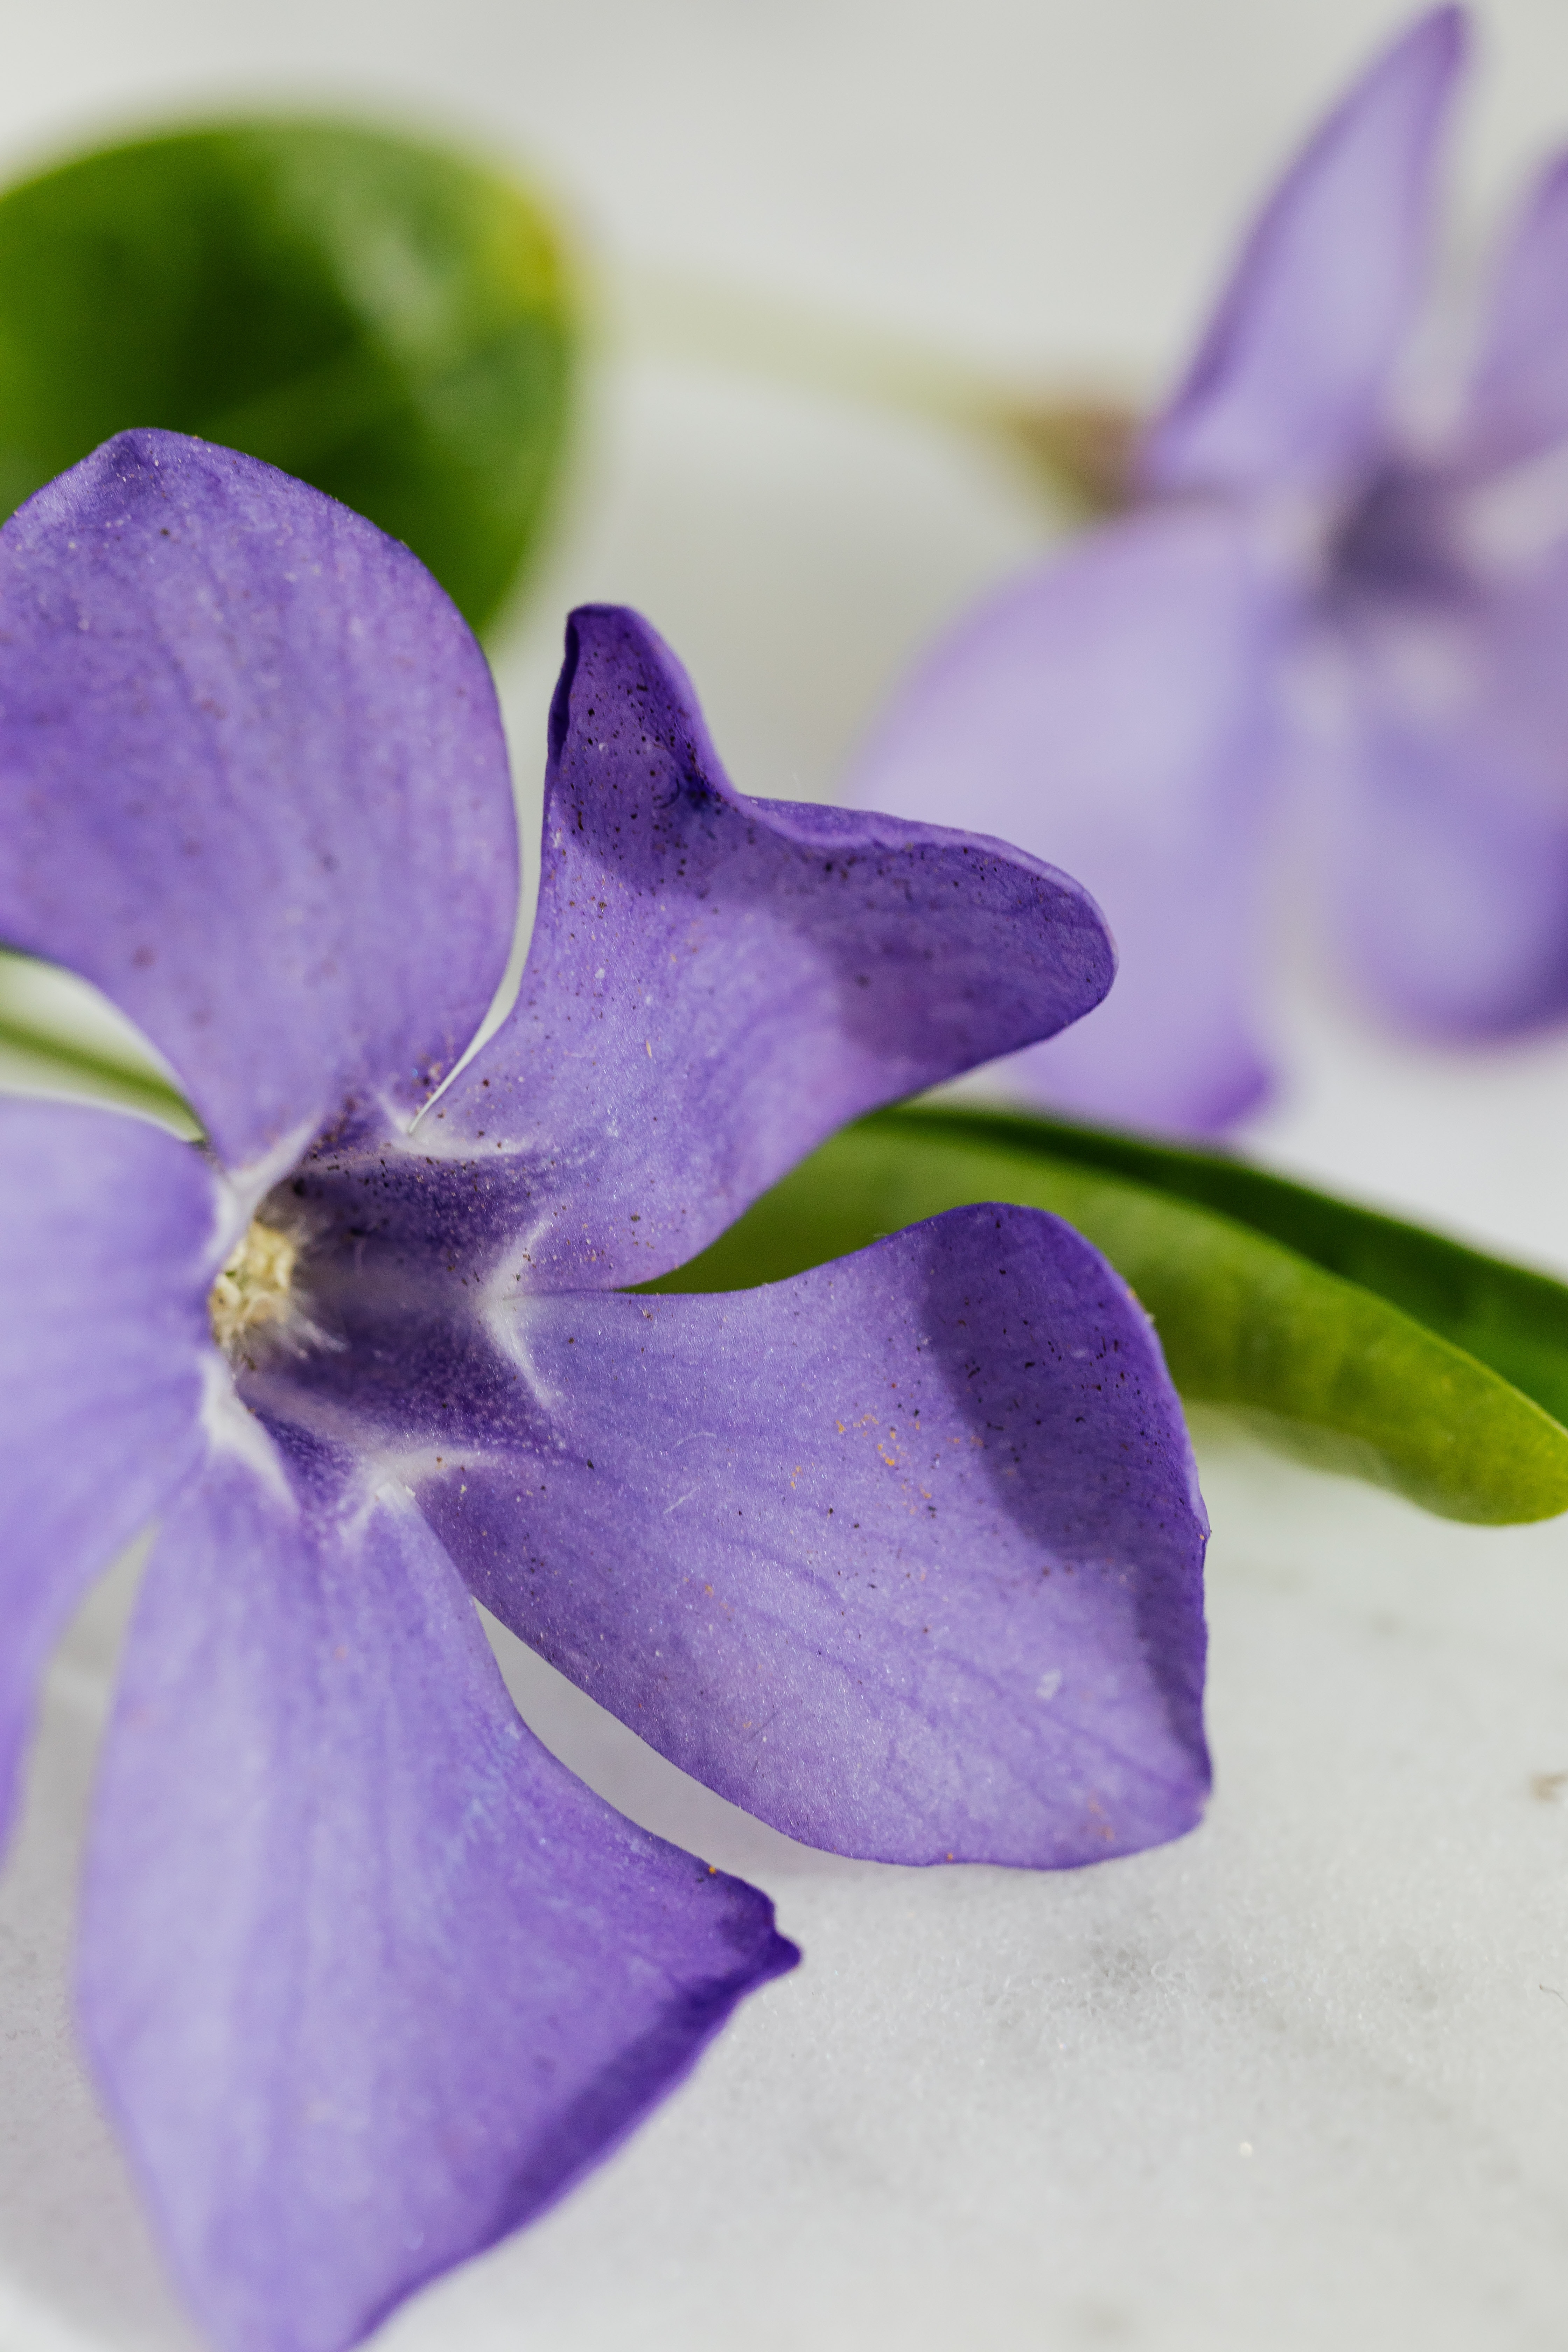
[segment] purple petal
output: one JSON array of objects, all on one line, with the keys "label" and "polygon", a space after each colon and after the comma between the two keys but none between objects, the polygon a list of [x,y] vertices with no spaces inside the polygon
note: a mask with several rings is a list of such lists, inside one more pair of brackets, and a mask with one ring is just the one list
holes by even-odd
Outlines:
[{"label": "purple petal", "polygon": [[1434,226],[1434,183],[1440,137],[1466,39],[1461,11],[1445,6],[1421,18],[1352,87],[1284,177],[1250,233],[1185,380],[1143,444],[1142,473],[1151,488],[1250,490],[1336,481],[1366,463],[1380,438],[1390,377],[1423,291]]},{"label": "purple petal", "polygon": [[8,1824],[38,1675],[53,1643],[85,1588],[164,1503],[197,1463],[204,1360],[213,1361],[204,1295],[213,1277],[218,1208],[213,1175],[189,1146],[137,1119],[83,1107],[0,1099],[0,1842]]},{"label": "purple petal", "polygon": [[[645,623],[625,611],[592,607],[574,615],[552,719],[542,889],[535,934],[516,1010],[414,1138],[414,1152],[463,1160],[447,1190],[475,1233],[517,1243],[516,1269],[532,1285],[605,1286],[649,1277],[690,1257],[790,1166],[847,1119],[1071,1023],[1099,1001],[1111,979],[1112,957],[1100,914],[1076,883],[996,842],[839,810],[742,799],[724,781],[683,672]],[[376,1160],[366,1163],[385,1218],[423,1216],[437,1189],[422,1158],[405,1156],[400,1211]]]},{"label": "purple petal", "polygon": [[1222,1127],[1256,1100],[1267,1083],[1249,1016],[1257,991],[1259,853],[1272,791],[1274,665],[1289,607],[1238,524],[1221,513],[1175,510],[1136,517],[1091,535],[1061,560],[1027,575],[970,617],[917,670],[882,720],[849,781],[851,796],[919,819],[942,815],[1018,840],[1079,875],[1104,908],[1118,944],[1120,972],[1108,1001],[1067,1036],[1021,1056],[999,1073],[1015,1090],[1085,1116],[1198,1133]]},{"label": "purple petal", "polygon": [[1100,1256],[1060,1222],[1026,1209],[960,1209],[795,1279],[736,1296],[523,1297],[497,1318],[517,1386],[481,1397],[477,1365],[442,1389],[431,1432],[447,1465],[422,1486],[421,1502],[481,1599],[530,1643],[686,1770],[788,1834],[844,1853],[910,1864],[955,1859],[1042,1866],[1079,1864],[1172,1838],[1194,1825],[1208,1783],[1202,1725],[1204,1513],[1181,1413],[1146,1317]]},{"label": "purple petal", "polygon": [[1498,466],[1535,456],[1568,436],[1568,156],[1561,156],[1539,176],[1497,260],[1461,439],[1463,455],[1474,464]]},{"label": "purple petal", "polygon": [[513,920],[518,863],[505,753],[489,677],[474,639],[444,593],[407,551],[332,500],[253,459],[163,432],[124,434],[34,497],[0,531],[0,938],[79,971],[104,990],[163,1050],[228,1163],[250,1163],[376,1102],[405,1112],[469,1043],[503,971]]},{"label": "purple petal", "polygon": [[222,1456],[163,1530],[136,1621],[105,1761],[89,1862],[79,2005],[92,2054],[196,2314],[224,2352],[340,2352],[415,2286],[534,2214],[599,2158],[681,2076],[742,1994],[795,1962],[764,1898],[624,1822],[539,1747],[514,1714],[463,1586],[401,1487],[334,1498],[317,1465],[304,1464],[295,1492]]},{"label": "purple petal", "polygon": [[1331,864],[1341,927],[1363,981],[1406,1024],[1438,1035],[1479,1038],[1531,1027],[1568,1012],[1568,803],[1564,803],[1563,747],[1568,737],[1568,562],[1561,560],[1509,590],[1357,606],[1344,621],[1352,682],[1351,737],[1331,808],[1337,823]]}]

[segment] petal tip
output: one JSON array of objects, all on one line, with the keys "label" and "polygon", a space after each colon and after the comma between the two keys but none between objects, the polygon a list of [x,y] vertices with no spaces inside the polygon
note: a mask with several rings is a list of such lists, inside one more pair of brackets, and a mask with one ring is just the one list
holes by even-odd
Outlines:
[{"label": "petal tip", "polygon": [[727,783],[711,745],[691,679],[671,648],[644,615],[631,606],[594,603],[574,607],[567,617],[563,667],[551,706],[548,743],[551,772],[558,771],[572,743],[575,716],[572,692],[580,677],[637,701],[638,720],[651,733],[683,737],[688,755],[707,781],[728,792]]}]

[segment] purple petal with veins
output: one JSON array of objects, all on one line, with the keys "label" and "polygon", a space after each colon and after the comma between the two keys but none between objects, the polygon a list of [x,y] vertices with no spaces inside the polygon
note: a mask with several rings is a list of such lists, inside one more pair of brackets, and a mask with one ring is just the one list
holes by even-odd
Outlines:
[{"label": "purple petal with veins", "polygon": [[87,1588],[192,1473],[201,1455],[196,1423],[212,1360],[205,1298],[216,1268],[219,1199],[212,1173],[185,1145],[142,1120],[72,1105],[0,1098],[0,1485],[5,1492],[0,1538],[0,1843],[4,1842],[41,1668],[69,1612]]},{"label": "purple petal with veins", "polygon": [[80,2010],[94,2061],[195,2309],[226,2352],[339,2352],[415,2286],[541,2210],[688,2071],[742,1996],[795,1963],[763,1897],[627,1823],[542,1748],[515,1715],[468,1595],[405,1489],[376,1492],[317,1450],[271,1475],[221,1454],[163,1525],[132,1634],[92,1837],[80,1969]]},{"label": "purple petal with veins", "polygon": [[[1060,1867],[1146,1846],[1192,1827],[1208,1785],[1202,1727],[1204,1515],[1181,1412],[1146,1316],[1099,1255],[1058,1221],[1023,1208],[962,1209],[795,1279],[731,1297],[515,1293],[440,1331],[426,1316],[342,1325],[351,1345],[300,1379],[285,1370],[246,1390],[267,1414],[350,1433],[369,1451],[405,1436],[404,1475],[480,1599],[529,1643],[682,1768],[791,1835],[837,1851],[907,1863],[955,1858]],[[351,1369],[380,1364],[379,1391]]]},{"label": "purple petal with veins", "polygon": [[79,971],[100,986],[159,1046],[231,1168],[298,1154],[322,1128],[347,1118],[376,1127],[417,1107],[471,1040],[504,971],[516,905],[518,861],[504,743],[488,668],[457,610],[409,551],[334,501],[253,459],[164,432],[124,433],[29,500],[0,530],[0,940]]},{"label": "purple petal with veins", "polygon": [[[102,1111],[6,1108],[0,1256],[18,1314],[0,1337],[7,1664],[0,1674],[0,1772],[13,1771],[43,1654],[86,1580],[151,1517],[161,1517],[98,1790],[79,1985],[94,2063],[194,2306],[226,2352],[342,2352],[416,2285],[539,2211],[678,2081],[739,1999],[794,1962],[763,1898],[622,1822],[532,1742],[510,1707],[454,1560],[552,1655],[617,1637],[612,1704],[650,1693],[664,1746],[770,1817],[855,1851],[1077,1863],[1179,1833],[1203,1801],[1201,1515],[1178,1410],[1144,1318],[1094,1252],[1034,1212],[966,1213],[754,1299],[636,1301],[609,1286],[685,1258],[844,1117],[1060,1029],[1104,994],[1113,962],[1102,919],[1080,887],[1025,854],[944,826],[743,800],[724,782],[679,667],[635,614],[578,615],[553,720],[542,914],[518,1009],[424,1118],[413,1116],[475,1030],[505,957],[517,872],[504,755],[483,658],[414,559],[340,508],[254,462],[163,434],[130,434],[38,495],[0,536],[0,931],[97,981],[165,1053],[208,1126],[203,1150]],[[704,1661],[689,1574],[705,1561],[731,1579],[742,1645]],[[737,1713],[763,1664],[799,1723],[769,1757]],[[928,1636],[871,1576],[907,1559],[944,1604]],[[897,1383],[921,1422],[910,1447],[864,1442]],[[667,1676],[648,1654],[660,1608],[697,1678]],[[542,1559],[555,1582],[535,1618],[503,1579]],[[452,1452],[482,1424],[489,1447],[470,1508]],[[816,1529],[846,1517],[829,1585]],[[631,1559],[651,1580],[635,1593],[605,1569]],[[728,1510],[772,1517],[737,1544]],[[542,1461],[558,1487],[521,1507]],[[702,1501],[668,1488],[695,1461]]]},{"label": "purple petal with veins", "polygon": [[824,1137],[851,1118],[1066,1026],[1101,999],[1115,967],[1101,916],[1079,885],[1019,851],[943,826],[741,797],[723,777],[684,673],[646,623],[621,610],[591,607],[574,614],[552,721],[539,914],[516,1008],[421,1127],[415,1150],[467,1163],[462,1187],[436,1194],[423,1163],[333,1154],[345,1192],[359,1184],[381,1231],[411,1231],[427,1247],[426,1211],[437,1198],[467,1202],[460,1224],[442,1232],[469,1259],[510,1236],[518,1276],[536,1287],[605,1286],[652,1277],[691,1257]]}]

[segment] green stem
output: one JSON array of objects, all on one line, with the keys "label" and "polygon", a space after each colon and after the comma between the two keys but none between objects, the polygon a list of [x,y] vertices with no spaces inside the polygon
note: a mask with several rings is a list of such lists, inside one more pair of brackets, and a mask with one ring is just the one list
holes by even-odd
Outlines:
[{"label": "green stem", "polygon": [[928,345],[801,305],[670,273],[626,272],[612,288],[610,307],[628,344],[663,359],[759,375],[808,391],[892,409],[998,441],[1077,516],[1088,518],[1117,510],[1131,494],[1131,467],[1140,419],[1129,403],[1090,392],[1042,396],[1038,385],[988,373]]}]

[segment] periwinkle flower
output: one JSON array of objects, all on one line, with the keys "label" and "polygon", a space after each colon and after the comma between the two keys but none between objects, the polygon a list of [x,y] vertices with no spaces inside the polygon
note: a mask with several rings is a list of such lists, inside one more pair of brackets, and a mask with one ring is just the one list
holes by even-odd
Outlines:
[{"label": "periwinkle flower", "polygon": [[247,457],[150,431],[123,436],[41,492],[0,531],[0,937],[86,975],[162,1050],[205,1127],[203,1147],[108,1109],[14,1099],[0,1105],[1,1767],[8,1802],[46,1651],[84,1586],[142,1527],[156,1528],[104,1752],[86,1871],[79,2010],[90,2058],[194,2309],[230,2352],[338,2352],[421,2282],[539,2211],[677,2082],[741,1997],[795,1961],[763,1896],[623,1821],[531,1739],[507,1698],[471,1595],[686,1769],[791,1833],[854,1855],[1074,1865],[1180,1833],[1203,1803],[1201,1510],[1184,1426],[1148,1322],[1105,1262],[1057,1220],[1009,1207],[961,1209],[795,1280],[729,1297],[623,1289],[679,1265],[840,1120],[1056,1029],[1097,1002],[1112,971],[1102,921],[1078,885],[1026,856],[948,829],[738,797],[722,778],[683,673],[635,614],[580,612],[552,714],[540,911],[516,1006],[465,1062],[508,959],[518,884],[512,805],[491,682],[468,630],[414,557],[346,509]]},{"label": "periwinkle flower", "polygon": [[1281,836],[1319,868],[1335,932],[1360,982],[1386,1012],[1419,1032],[1461,1040],[1507,1034],[1568,1012],[1568,158],[1546,169],[1495,261],[1463,380],[1444,380],[1421,358],[1442,135],[1464,48],[1464,19],[1444,8],[1409,28],[1329,116],[1261,212],[1178,392],[1138,443],[1131,509],[964,620],[896,698],[860,760],[849,796],[906,814],[980,824],[1060,856],[1104,904],[1122,958],[1115,996],[1069,1037],[1033,1051],[1008,1074],[1028,1093],[1086,1113],[1194,1131],[1223,1127],[1260,1097],[1269,1075],[1255,1030]]}]

